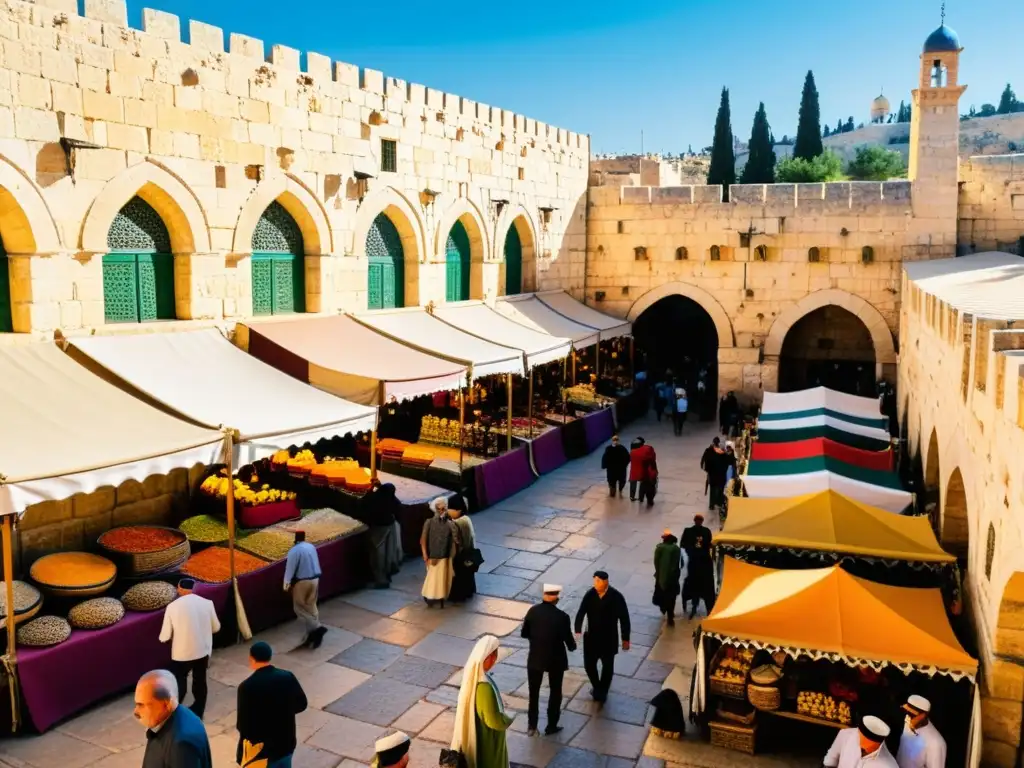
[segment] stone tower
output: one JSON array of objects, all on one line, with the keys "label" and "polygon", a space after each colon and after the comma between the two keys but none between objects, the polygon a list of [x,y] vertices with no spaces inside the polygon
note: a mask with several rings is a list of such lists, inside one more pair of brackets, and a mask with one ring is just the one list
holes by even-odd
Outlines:
[{"label": "stone tower", "polygon": [[958,84],[958,64],[962,48],[955,32],[943,23],[925,41],[920,60],[920,86],[912,92],[912,107],[908,177],[913,183],[913,200],[914,216],[922,226],[917,252],[906,256],[921,258],[949,257],[955,255],[958,207],[959,100],[966,87]]}]

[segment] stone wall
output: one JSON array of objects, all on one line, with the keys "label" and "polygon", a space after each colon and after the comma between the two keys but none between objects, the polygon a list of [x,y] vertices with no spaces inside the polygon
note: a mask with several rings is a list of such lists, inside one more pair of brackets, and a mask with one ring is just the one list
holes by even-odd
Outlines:
[{"label": "stone wall", "polygon": [[1024,256],[1024,158],[1023,154],[972,157],[960,164],[958,247],[961,252],[1008,251]]},{"label": "stone wall", "polygon": [[901,318],[898,390],[901,394],[901,420],[906,427],[912,455],[920,455],[927,489],[939,499],[939,534],[946,549],[967,554],[966,606],[977,637],[982,671],[984,764],[1009,768],[1016,765],[1024,698],[1024,484],[1018,458],[1024,454],[1024,339],[1023,322],[989,321],[963,313],[927,294],[904,278]]},{"label": "stone wall", "polygon": [[[589,138],[512,112],[324,57],[144,8],[142,30],[129,28],[124,0],[87,0],[82,17],[74,0],[0,1],[0,233],[8,255],[15,331],[90,330],[104,326],[102,267],[107,231],[116,212],[136,194],[157,210],[169,230],[174,257],[175,304],[179,321],[246,317],[253,311],[250,261],[252,233],[261,213],[276,199],[303,231],[307,310],[316,313],[367,307],[365,237],[375,216],[385,211],[401,233],[406,264],[406,304],[444,301],[446,236],[455,222],[462,221],[471,237],[473,297],[496,296],[504,291],[503,239],[514,222],[523,242],[525,287],[582,287]],[[397,165],[393,172],[382,168],[382,141],[396,141]],[[190,44],[181,42],[185,22]]]}]

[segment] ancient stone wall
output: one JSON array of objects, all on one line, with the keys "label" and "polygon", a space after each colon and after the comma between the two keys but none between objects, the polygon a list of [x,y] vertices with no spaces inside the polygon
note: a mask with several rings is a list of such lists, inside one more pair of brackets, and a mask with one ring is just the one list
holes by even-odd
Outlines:
[{"label": "ancient stone wall", "polygon": [[1024,698],[1024,486],[1018,458],[1024,451],[1024,335],[1021,322],[991,321],[962,313],[903,279],[898,390],[901,394],[901,415],[913,454],[922,458],[927,493],[934,493],[939,500],[938,531],[945,549],[966,554],[966,610],[974,627],[982,669],[984,764],[1009,767],[1016,764]]},{"label": "ancient stone wall", "polygon": [[[456,220],[466,227],[472,251],[472,296],[478,298],[504,293],[504,241],[514,223],[523,245],[524,288],[583,287],[584,211],[590,138],[498,108],[352,65],[149,9],[143,11],[142,29],[129,28],[125,0],[86,0],[82,17],[74,0],[1,0],[0,9],[0,233],[9,260],[13,330],[24,332],[104,328],[102,260],[113,216],[136,194],[151,205],[167,227],[174,256],[175,309],[178,320],[221,320],[252,315],[252,234],[261,215],[275,200],[284,207],[303,233],[306,311],[359,310],[367,307],[366,235],[376,215],[386,213],[400,233],[405,259],[405,303],[422,304],[445,299],[445,245]],[[188,24],[188,43],[182,43],[182,25]]]},{"label": "ancient stone wall", "polygon": [[1024,154],[971,157],[960,164],[958,247],[962,253],[981,252],[993,250],[1012,252],[1024,256]]}]

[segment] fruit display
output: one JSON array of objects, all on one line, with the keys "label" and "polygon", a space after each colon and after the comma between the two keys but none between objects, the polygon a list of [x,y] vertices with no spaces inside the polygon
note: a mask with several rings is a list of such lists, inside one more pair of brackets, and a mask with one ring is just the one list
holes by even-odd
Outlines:
[{"label": "fruit display", "polygon": [[[540,419],[518,418],[512,418],[512,435],[519,438],[528,439],[531,437],[536,437],[552,427]],[[493,429],[503,434],[507,433],[507,422],[503,421],[493,427]],[[531,434],[531,420],[533,424]]]},{"label": "fruit display", "polygon": [[722,682],[742,684],[746,682],[754,656],[754,651],[750,649],[743,649],[726,646],[718,664],[712,673],[711,678]]},{"label": "fruit display", "polygon": [[420,435],[420,440],[441,445],[459,446],[460,442],[459,421],[455,419],[440,418],[428,414],[422,417]]},{"label": "fruit display", "polygon": [[[273,488],[267,483],[258,484],[258,478],[249,485],[234,477],[234,495],[236,502],[251,506],[295,500],[297,495],[293,492],[285,491]],[[204,480],[200,487],[201,491],[211,496],[222,499],[226,499],[229,486],[228,478],[217,475],[211,475]]]},{"label": "fruit display", "polygon": [[804,715],[845,725],[852,724],[852,712],[849,704],[844,701],[838,701],[830,695],[818,692],[803,691],[799,693],[797,699],[797,713]]},{"label": "fruit display", "polygon": [[596,393],[595,388],[593,384],[579,384],[575,386],[563,389],[563,396],[567,401],[581,405],[596,407],[603,407],[614,403],[614,399]]}]

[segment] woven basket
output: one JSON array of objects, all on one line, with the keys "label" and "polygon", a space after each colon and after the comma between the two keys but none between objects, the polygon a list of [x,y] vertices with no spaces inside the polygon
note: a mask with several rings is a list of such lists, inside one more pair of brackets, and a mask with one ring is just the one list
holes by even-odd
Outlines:
[{"label": "woven basket", "polygon": [[751,683],[747,686],[747,697],[750,703],[759,710],[768,711],[773,711],[779,709],[781,702],[781,693],[779,687],[769,686],[764,686]]},{"label": "woven basket", "polygon": [[720,696],[744,700],[747,698],[746,691],[746,683],[742,682],[731,682],[725,681],[711,677],[709,680],[709,690],[714,694]]},{"label": "woven basket", "polygon": [[716,717],[720,720],[735,723],[741,725],[749,726],[755,721],[757,712],[756,709],[750,708],[748,712],[743,714],[734,709],[743,705],[734,704],[728,705],[721,701],[716,710]]},{"label": "woven basket", "polygon": [[117,562],[120,571],[126,575],[132,575],[136,576],[147,575],[179,567],[187,561],[191,553],[189,541],[186,535],[178,529],[161,527],[180,536],[181,542],[166,549],[153,552],[141,553],[127,553],[109,548],[102,543],[102,535],[97,543],[100,548],[109,557]]},{"label": "woven basket", "polygon": [[755,754],[757,725],[747,726],[716,721],[709,722],[711,733],[711,745],[746,753],[751,755]]},{"label": "woven basket", "polygon": [[[117,575],[116,564],[108,558],[81,552],[66,552],[47,555],[34,562],[28,573],[33,582],[43,593],[57,597],[84,598],[104,594],[113,584]],[[103,576],[90,583],[73,583],[75,574],[70,570],[75,562],[84,560],[89,562],[94,568],[99,567]],[[53,576],[43,576],[44,563],[48,562],[60,572],[60,582]],[[59,567],[53,566],[53,562],[60,563]]]}]

